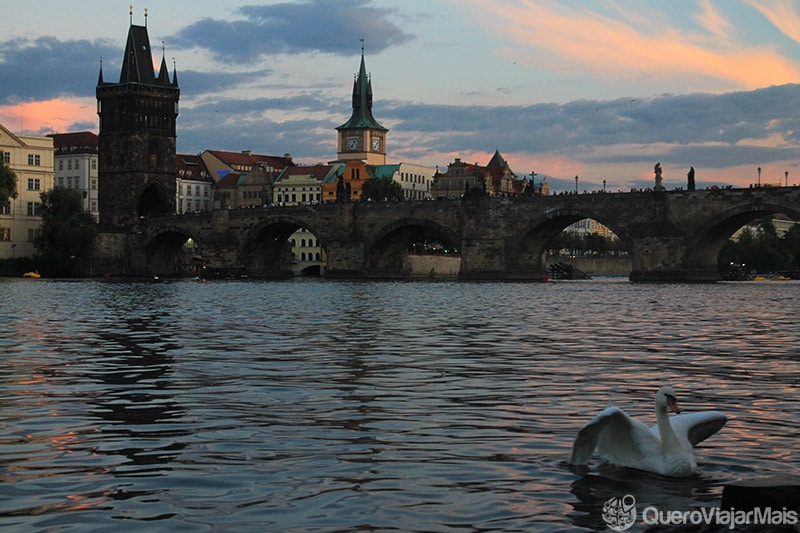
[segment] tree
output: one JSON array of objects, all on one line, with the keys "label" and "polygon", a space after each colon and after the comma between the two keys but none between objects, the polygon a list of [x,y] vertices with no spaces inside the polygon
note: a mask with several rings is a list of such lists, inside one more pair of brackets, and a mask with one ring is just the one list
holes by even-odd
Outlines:
[{"label": "tree", "polygon": [[787,257],[787,266],[789,269],[800,270],[800,223],[794,225],[782,236],[783,249]]},{"label": "tree", "polygon": [[404,200],[404,194],[401,186],[390,177],[383,177],[379,178],[370,178],[365,181],[361,193],[362,200],[371,200],[375,201],[388,200]]},{"label": "tree", "polygon": [[17,179],[15,173],[6,165],[4,161],[0,160],[0,205],[6,204],[11,199],[17,198]]},{"label": "tree", "polygon": [[42,271],[47,276],[76,276],[88,273],[92,253],[97,232],[96,223],[91,215],[83,210],[81,193],[77,190],[57,187],[50,191],[41,193],[42,215],[41,231],[35,242]]}]

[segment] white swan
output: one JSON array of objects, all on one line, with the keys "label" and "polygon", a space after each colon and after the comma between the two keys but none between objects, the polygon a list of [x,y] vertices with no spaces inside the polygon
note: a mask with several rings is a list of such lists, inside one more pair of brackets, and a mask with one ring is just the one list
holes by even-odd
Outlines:
[{"label": "white swan", "polygon": [[602,411],[580,429],[574,442],[570,463],[576,465],[586,465],[596,448],[604,461],[620,466],[638,469],[672,477],[687,477],[693,475],[697,467],[692,447],[718,431],[727,421],[726,415],[718,411],[709,411],[668,417],[667,407],[680,414],[673,388],[665,385],[656,393],[655,406],[657,425],[650,428],[628,416],[625,412],[616,407],[610,407]]}]

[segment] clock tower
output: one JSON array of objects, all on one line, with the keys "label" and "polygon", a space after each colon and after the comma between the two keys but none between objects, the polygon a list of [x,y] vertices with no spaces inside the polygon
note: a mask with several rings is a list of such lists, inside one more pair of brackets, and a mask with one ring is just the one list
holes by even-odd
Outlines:
[{"label": "clock tower", "polygon": [[145,10],[145,26],[130,25],[120,76],[118,83],[104,81],[101,65],[96,92],[99,129],[98,183],[99,223],[105,231],[130,231],[139,218],[175,214],[176,191],[176,119],[178,115],[179,90],[176,73],[170,78],[163,52],[159,73],[155,74],[146,23],[147,15]]},{"label": "clock tower", "polygon": [[360,69],[355,79],[352,97],[352,115],[347,122],[336,128],[338,132],[338,150],[337,154],[339,160],[361,160],[371,165],[381,165],[386,163],[386,134],[388,130],[376,121],[372,113],[373,96],[371,82],[366,72],[363,44],[362,51]]}]

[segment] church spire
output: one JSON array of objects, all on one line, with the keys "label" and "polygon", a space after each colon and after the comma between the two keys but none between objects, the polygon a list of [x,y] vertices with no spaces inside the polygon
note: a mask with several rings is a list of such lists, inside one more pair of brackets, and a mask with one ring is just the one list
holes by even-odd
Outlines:
[{"label": "church spire", "polygon": [[337,129],[369,128],[384,131],[389,131],[376,121],[372,113],[373,94],[372,91],[371,79],[367,74],[365,63],[364,46],[364,40],[361,38],[361,60],[359,72],[355,77],[352,98],[352,103],[353,111],[349,120],[344,124],[338,127]]}]

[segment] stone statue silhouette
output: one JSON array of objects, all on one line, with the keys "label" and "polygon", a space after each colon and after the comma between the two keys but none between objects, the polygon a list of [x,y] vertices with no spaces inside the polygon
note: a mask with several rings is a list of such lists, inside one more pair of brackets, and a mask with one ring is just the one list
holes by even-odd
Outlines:
[{"label": "stone statue silhouette", "polygon": [[687,186],[688,190],[692,191],[695,190],[695,171],[693,167],[690,167],[690,169],[687,175],[687,182],[688,180]]},{"label": "stone statue silhouette", "polygon": [[661,167],[660,162],[657,162],[654,167],[655,179],[655,184],[654,191],[663,191],[662,178],[662,171]]}]

